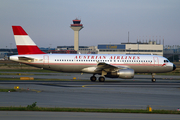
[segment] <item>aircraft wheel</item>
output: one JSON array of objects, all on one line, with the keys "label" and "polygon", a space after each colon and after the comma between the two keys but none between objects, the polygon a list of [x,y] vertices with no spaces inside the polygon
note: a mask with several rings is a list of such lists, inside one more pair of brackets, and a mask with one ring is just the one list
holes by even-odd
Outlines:
[{"label": "aircraft wheel", "polygon": [[104,82],[105,80],[105,78],[103,77],[99,77],[99,82]]},{"label": "aircraft wheel", "polygon": [[95,76],[91,76],[90,80],[93,82],[97,81],[96,80],[96,77]]},{"label": "aircraft wheel", "polygon": [[154,78],[152,78],[152,82],[156,82],[156,79]]}]

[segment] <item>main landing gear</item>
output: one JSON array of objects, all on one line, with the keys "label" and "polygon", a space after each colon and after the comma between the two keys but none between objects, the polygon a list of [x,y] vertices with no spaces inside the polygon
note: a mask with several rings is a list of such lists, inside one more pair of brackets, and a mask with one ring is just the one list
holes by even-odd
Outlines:
[{"label": "main landing gear", "polygon": [[101,76],[100,78],[99,76],[99,82],[104,82],[105,81],[105,77]]},{"label": "main landing gear", "polygon": [[94,82],[96,81],[96,77],[94,75],[90,77],[90,79],[93,83]]},{"label": "main landing gear", "polygon": [[[96,77],[94,75],[90,77],[90,79],[93,83],[94,82],[96,81]],[[104,82],[105,81],[105,77],[101,76],[100,78],[99,76],[99,82]]]},{"label": "main landing gear", "polygon": [[152,77],[152,82],[156,82],[156,78],[155,80],[154,76],[156,74],[152,73],[151,73]]}]

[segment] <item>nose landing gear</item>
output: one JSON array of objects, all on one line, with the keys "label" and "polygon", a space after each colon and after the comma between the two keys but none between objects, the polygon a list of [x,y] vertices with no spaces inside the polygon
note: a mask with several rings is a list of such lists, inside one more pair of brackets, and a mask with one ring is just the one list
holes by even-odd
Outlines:
[{"label": "nose landing gear", "polygon": [[151,73],[152,77],[152,82],[156,82],[156,78],[155,80],[154,76],[156,74],[152,73]]}]

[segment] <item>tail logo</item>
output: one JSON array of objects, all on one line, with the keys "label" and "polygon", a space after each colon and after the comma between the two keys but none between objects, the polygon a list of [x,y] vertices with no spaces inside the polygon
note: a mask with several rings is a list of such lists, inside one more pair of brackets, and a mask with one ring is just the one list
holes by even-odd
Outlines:
[{"label": "tail logo", "polygon": [[46,53],[42,52],[34,42],[24,30],[21,26],[12,26],[13,31],[16,44],[18,52],[19,55],[30,54],[44,54]]}]

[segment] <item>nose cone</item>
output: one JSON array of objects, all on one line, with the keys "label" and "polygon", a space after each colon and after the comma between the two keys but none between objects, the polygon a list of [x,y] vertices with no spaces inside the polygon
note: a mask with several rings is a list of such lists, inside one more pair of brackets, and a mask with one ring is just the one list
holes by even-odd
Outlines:
[{"label": "nose cone", "polygon": [[176,67],[173,63],[173,71],[174,69],[175,71]]}]

